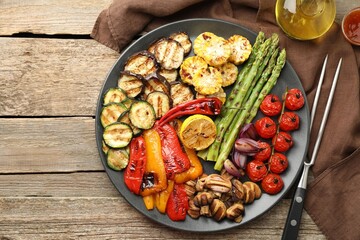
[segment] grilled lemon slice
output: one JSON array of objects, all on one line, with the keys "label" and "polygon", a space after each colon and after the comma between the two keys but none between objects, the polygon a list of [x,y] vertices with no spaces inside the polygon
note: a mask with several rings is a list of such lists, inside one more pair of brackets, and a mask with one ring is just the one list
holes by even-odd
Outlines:
[{"label": "grilled lemon slice", "polygon": [[222,85],[222,79],[221,74],[216,68],[212,67],[209,67],[205,69],[202,69],[195,74],[193,80],[193,84],[197,92],[204,95],[208,95],[213,94],[219,91]]},{"label": "grilled lemon slice", "polygon": [[198,56],[193,56],[186,58],[181,65],[180,68],[179,74],[182,81],[188,84],[193,85],[193,79],[195,74],[199,71],[208,67],[208,65],[203,58],[202,58]]},{"label": "grilled lemon slice", "polygon": [[179,135],[182,142],[186,147],[197,150],[201,150],[205,149],[211,145],[214,141],[216,136],[216,125],[210,117],[203,115],[199,114],[195,114],[185,119],[180,129]]},{"label": "grilled lemon slice", "polygon": [[229,61],[237,65],[238,65],[246,61],[249,57],[252,50],[252,48],[251,44],[248,39],[240,35],[232,35],[228,40],[229,43],[231,48],[231,54],[229,58]]}]

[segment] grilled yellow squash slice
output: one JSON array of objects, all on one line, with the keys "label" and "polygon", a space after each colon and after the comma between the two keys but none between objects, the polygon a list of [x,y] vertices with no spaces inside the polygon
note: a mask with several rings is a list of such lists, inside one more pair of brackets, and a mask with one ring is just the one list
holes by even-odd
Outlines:
[{"label": "grilled yellow squash slice", "polygon": [[196,91],[201,94],[206,95],[213,94],[219,91],[221,87],[222,83],[222,79],[221,74],[216,68],[212,67],[207,67],[209,68],[199,70],[194,76],[193,80],[193,84],[195,88],[195,92]]},{"label": "grilled yellow squash slice", "polygon": [[252,50],[252,46],[248,39],[240,35],[233,35],[227,40],[230,44],[231,48],[231,54],[229,60],[231,62],[237,65],[241,64],[246,61],[249,57]]}]

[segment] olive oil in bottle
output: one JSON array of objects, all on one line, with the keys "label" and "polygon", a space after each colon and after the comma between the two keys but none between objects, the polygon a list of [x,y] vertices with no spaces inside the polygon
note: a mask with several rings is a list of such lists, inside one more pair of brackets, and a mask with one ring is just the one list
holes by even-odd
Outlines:
[{"label": "olive oil in bottle", "polygon": [[335,0],[277,0],[275,10],[276,19],[278,24],[286,34],[292,38],[303,40],[309,40],[317,38],[321,36],[329,30],[334,21],[336,13],[336,9]]}]

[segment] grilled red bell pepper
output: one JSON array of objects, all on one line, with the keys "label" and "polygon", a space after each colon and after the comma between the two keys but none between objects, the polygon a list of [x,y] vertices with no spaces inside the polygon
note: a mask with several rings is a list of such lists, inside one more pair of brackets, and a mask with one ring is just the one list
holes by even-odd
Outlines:
[{"label": "grilled red bell pepper", "polygon": [[188,101],[184,103],[178,105],[170,110],[159,120],[159,124],[160,126],[176,118],[182,117],[183,116],[196,114],[211,115],[216,115],[220,114],[220,112],[222,105],[222,101],[215,97],[208,97],[206,98],[200,98]]},{"label": "grilled red bell pepper", "polygon": [[188,170],[191,166],[189,158],[185,152],[183,151],[176,133],[175,129],[169,124],[165,124],[161,126],[156,126],[155,128],[159,135],[161,140],[161,144],[162,156],[164,162],[167,178],[168,179],[174,179],[175,174],[184,172],[184,171]]},{"label": "grilled red bell pepper", "polygon": [[184,184],[175,184],[172,192],[167,202],[166,211],[167,214],[170,219],[174,221],[181,221],[185,220],[187,212],[189,208],[188,197],[186,193],[185,186]]},{"label": "grilled red bell pepper", "polygon": [[124,172],[124,181],[126,185],[130,191],[136,194],[139,194],[140,192],[142,182],[146,164],[146,156],[145,141],[143,137],[142,136],[138,136],[138,137],[133,138],[130,143],[130,153],[128,166],[126,168]]}]

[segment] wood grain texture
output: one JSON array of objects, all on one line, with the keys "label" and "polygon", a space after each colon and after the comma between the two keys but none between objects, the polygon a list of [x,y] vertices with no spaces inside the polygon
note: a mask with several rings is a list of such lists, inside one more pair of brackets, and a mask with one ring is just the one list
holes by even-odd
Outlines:
[{"label": "wood grain texture", "polygon": [[[0,206],[2,214],[0,216],[0,238],[5,239],[126,239],[232,239],[236,238],[247,239],[279,239],[281,235],[287,212],[289,205],[289,200],[283,200],[270,211],[255,221],[249,223],[244,226],[227,231],[209,234],[191,233],[174,230],[151,221],[138,212],[127,203],[122,197],[106,198],[100,198],[96,197],[88,198],[0,198]],[[303,215],[299,239],[315,240],[325,239],[314,224],[309,216],[305,212]]]},{"label": "wood grain texture", "polygon": [[[47,1],[41,0],[13,1],[15,0],[0,0],[0,35],[9,35],[21,32],[27,32],[39,34],[90,34],[93,26],[100,12],[111,4],[112,0],[92,0],[88,1],[76,0],[71,1],[63,0],[56,1],[54,0]],[[337,12],[336,21],[340,22],[344,14],[349,10],[360,5],[359,0],[352,1],[346,0],[336,0]]]},{"label": "wood grain texture", "polygon": [[1,81],[0,88],[0,116],[62,116],[67,115],[74,116],[94,116],[96,104],[99,92],[108,72],[118,57],[118,53],[92,40],[56,39],[14,38],[0,38],[0,48],[2,52],[0,55],[0,77]]},{"label": "wood grain texture", "polygon": [[101,163],[95,140],[95,120],[92,118],[0,118],[0,173],[22,173],[61,172],[88,171],[99,171],[104,169]]}]

